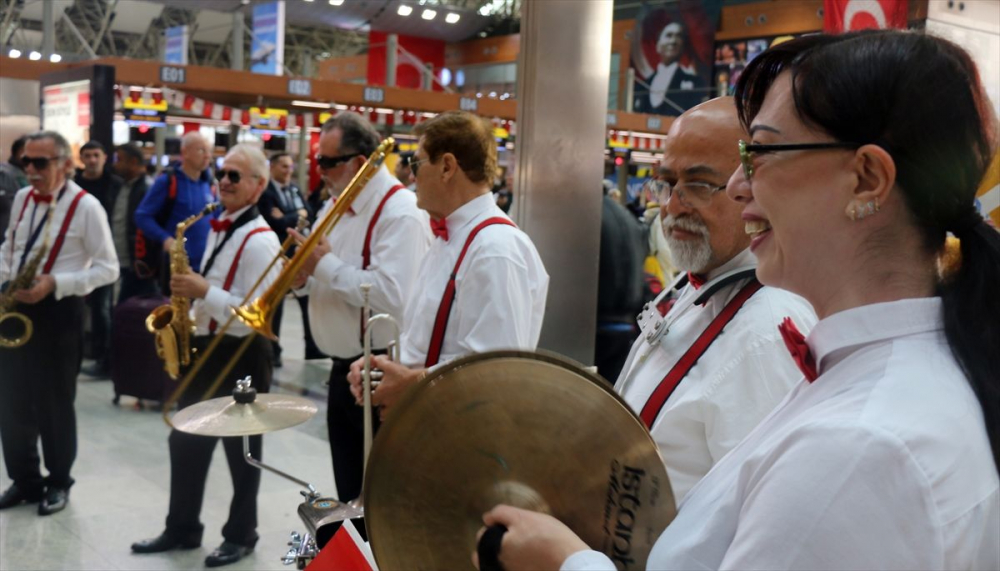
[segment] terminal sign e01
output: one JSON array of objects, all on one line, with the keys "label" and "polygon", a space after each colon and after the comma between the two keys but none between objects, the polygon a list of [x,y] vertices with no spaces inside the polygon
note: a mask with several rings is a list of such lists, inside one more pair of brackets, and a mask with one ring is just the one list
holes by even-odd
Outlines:
[{"label": "terminal sign e01", "polygon": [[169,66],[165,65],[160,67],[160,81],[163,83],[182,84],[186,83],[186,70],[184,67],[176,66]]}]

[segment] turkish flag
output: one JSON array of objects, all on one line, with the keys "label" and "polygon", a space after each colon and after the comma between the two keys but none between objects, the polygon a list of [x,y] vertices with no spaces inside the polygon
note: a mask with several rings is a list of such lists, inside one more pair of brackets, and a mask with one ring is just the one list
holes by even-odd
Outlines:
[{"label": "turkish flag", "polygon": [[824,32],[829,33],[839,33],[866,29],[907,28],[908,0],[824,0]]}]

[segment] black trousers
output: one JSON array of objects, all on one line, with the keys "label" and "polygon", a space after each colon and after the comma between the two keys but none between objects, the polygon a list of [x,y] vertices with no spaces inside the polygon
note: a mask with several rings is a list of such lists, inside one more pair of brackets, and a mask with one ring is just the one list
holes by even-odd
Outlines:
[{"label": "black trousers", "polygon": [[[181,540],[200,541],[204,528],[200,521],[200,512],[203,501],[207,476],[213,452],[219,438],[194,435],[173,430],[168,438],[171,466],[170,506],[166,522],[166,534]],[[243,460],[242,437],[221,438],[225,450],[234,489],[228,519],[222,530],[223,539],[232,543],[253,547],[257,540],[257,496],[261,472]],[[252,386],[260,393],[268,393],[272,377],[270,340],[257,336],[215,393],[215,397],[231,395],[236,381],[248,375],[252,376]],[[181,409],[197,402],[245,338],[226,336],[195,379],[179,403]],[[255,458],[262,459],[262,436],[252,436],[250,440],[250,450]],[[211,337],[194,337],[193,345],[203,352]]]},{"label": "black trousers", "polygon": [[[32,321],[34,332],[27,344],[15,349],[0,348],[0,436],[6,468],[11,479],[21,488],[30,492],[40,491],[44,486],[68,488],[74,483],[70,475],[77,452],[77,436],[74,404],[76,392],[76,382],[82,360],[84,299],[80,297],[67,297],[57,301],[52,295],[34,305],[17,304],[15,310],[26,315]],[[40,438],[48,477],[42,479],[38,447]],[[12,322],[8,321],[2,329],[5,337],[15,334]]]},{"label": "black trousers", "polygon": [[100,368],[110,370],[111,313],[112,309],[113,283],[97,288],[86,297],[91,320],[91,326],[89,354],[97,363]]},{"label": "black trousers", "polygon": [[[338,497],[342,501],[346,502],[358,498],[362,488],[364,468],[364,440],[363,407],[357,405],[346,378],[351,364],[360,356],[349,359],[334,359],[329,383],[327,415],[328,432]],[[380,425],[378,410],[373,412],[373,434],[377,432]]]}]

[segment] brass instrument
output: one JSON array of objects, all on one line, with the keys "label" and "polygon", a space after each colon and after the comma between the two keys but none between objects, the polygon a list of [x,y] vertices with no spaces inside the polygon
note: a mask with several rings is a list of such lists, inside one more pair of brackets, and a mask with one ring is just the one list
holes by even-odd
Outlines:
[{"label": "brass instrument", "polygon": [[47,254],[49,249],[50,231],[53,218],[54,206],[50,205],[46,214],[43,242],[33,257],[23,267],[16,277],[10,281],[7,289],[0,294],[0,324],[12,319],[21,323],[24,330],[20,336],[9,338],[0,335],[0,347],[11,349],[21,347],[29,341],[33,333],[33,325],[31,320],[22,313],[11,310],[17,303],[14,295],[17,291],[31,289],[42,261]]},{"label": "brass instrument", "polygon": [[[234,309],[234,313],[216,332],[215,336],[198,359],[188,371],[177,388],[164,404],[163,419],[169,426],[173,425],[168,415],[219,343],[234,320],[238,318],[252,330],[232,355],[226,365],[205,392],[203,398],[208,398],[214,394],[258,333],[270,339],[277,339],[272,330],[273,314],[278,305],[290,290],[306,260],[349,210],[353,202],[382,165],[386,157],[396,144],[392,137],[382,141],[323,218],[314,224],[312,231],[303,243],[298,246],[294,255],[288,260],[284,253],[290,244],[291,236],[251,287],[240,307]],[[251,302],[254,293],[278,261],[285,261],[283,269],[264,294]]]},{"label": "brass instrument", "polygon": [[[169,304],[156,307],[145,320],[147,330],[155,335],[155,343],[157,354],[164,362],[164,369],[172,379],[177,379],[181,366],[189,366],[191,354],[190,339],[196,327],[190,316],[190,300],[185,296],[172,295]],[[177,224],[175,239],[169,251],[171,276],[191,273],[190,261],[185,248],[185,232],[200,219],[220,207],[220,202],[208,204],[200,213],[191,216]]]}]

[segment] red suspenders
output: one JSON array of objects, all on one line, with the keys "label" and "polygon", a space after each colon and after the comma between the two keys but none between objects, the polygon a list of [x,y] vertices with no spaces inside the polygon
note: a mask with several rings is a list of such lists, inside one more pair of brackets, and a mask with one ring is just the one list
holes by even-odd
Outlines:
[{"label": "red suspenders", "polygon": [[[388,200],[398,191],[407,187],[401,185],[394,185],[389,190],[380,202],[369,223],[365,236],[362,255],[363,261],[361,268],[363,270],[367,269],[370,264],[371,254],[371,240],[374,230],[376,224],[380,218],[383,209]],[[365,332],[365,317],[362,309],[360,319],[360,328],[362,344]]]},{"label": "red suspenders", "polygon": [[[228,292],[234,280],[243,251],[248,241],[253,235],[264,232],[272,232],[273,230],[268,227],[259,227],[250,231],[244,238],[232,262],[226,278],[222,287],[223,290]],[[217,323],[213,318],[209,324],[209,332],[214,333],[217,327]]]},{"label": "red suspenders", "polygon": [[470,233],[457,260],[448,282],[440,305],[437,312],[430,343],[424,367],[430,367],[437,364],[439,360],[448,320],[456,292],[456,276],[468,249],[478,233],[483,229],[492,225],[502,224],[517,227],[514,223],[506,218],[494,217],[485,220],[476,226]]},{"label": "red suspenders", "polygon": [[56,240],[49,255],[45,265],[41,273],[46,275],[50,272],[58,256],[64,242],[65,236],[74,215],[79,202],[86,193],[86,191],[81,190],[74,198],[65,217]]},{"label": "red suspenders", "polygon": [[651,428],[661,410],[678,385],[712,344],[749,298],[762,287],[759,281],[752,278],[722,310],[693,344],[661,381],[642,409],[640,416],[647,428]]}]

